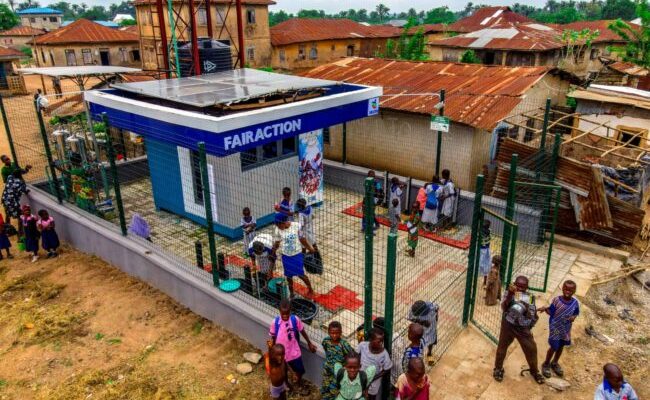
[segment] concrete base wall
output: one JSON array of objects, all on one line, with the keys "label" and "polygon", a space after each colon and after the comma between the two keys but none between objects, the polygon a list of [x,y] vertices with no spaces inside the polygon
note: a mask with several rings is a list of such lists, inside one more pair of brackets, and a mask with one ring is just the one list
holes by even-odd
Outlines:
[{"label": "concrete base wall", "polygon": [[[125,237],[120,234],[117,226],[67,205],[59,205],[54,198],[34,186],[30,186],[29,202],[33,209],[47,209],[57,222],[57,231],[61,239],[82,252],[98,256],[131,276],[138,278],[165,293],[194,312],[216,323],[260,349],[266,349],[269,328],[273,320],[271,313],[254,308],[236,295],[225,294],[212,286],[210,274],[163,253],[150,243],[131,236]],[[321,349],[314,355],[303,347],[303,358],[307,371],[306,378],[319,386],[321,380],[321,369],[324,357]]]}]

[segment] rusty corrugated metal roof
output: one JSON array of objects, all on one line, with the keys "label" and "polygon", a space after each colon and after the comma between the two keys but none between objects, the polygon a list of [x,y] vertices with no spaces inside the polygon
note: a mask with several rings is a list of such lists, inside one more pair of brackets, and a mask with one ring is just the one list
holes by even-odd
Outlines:
[{"label": "rusty corrugated metal roof", "polygon": [[[625,42],[625,40],[616,33],[607,27],[616,20],[596,20],[592,21],[579,21],[567,24],[560,25],[559,31],[567,30],[580,31],[584,29],[588,29],[592,31],[599,31],[599,36],[595,38],[592,42],[595,43],[618,42]],[[633,24],[629,25],[633,28],[637,26]]]},{"label": "rusty corrugated metal roof", "polygon": [[509,50],[528,51],[544,51],[562,48],[564,44],[560,39],[560,33],[549,26],[537,23],[527,23],[525,24],[502,24],[482,29],[458,36],[449,38],[440,39],[429,42],[429,46],[452,47],[475,49]]},{"label": "rusty corrugated metal roof", "polygon": [[80,19],[68,25],[55,30],[36,38],[34,43],[45,45],[75,43],[105,43],[107,44],[121,42],[138,42],[139,38],[137,34],[116,29],[108,28],[86,19]]},{"label": "rusty corrugated metal roof", "polygon": [[[277,3],[272,0],[242,0],[242,5],[274,5]],[[135,5],[152,4],[156,4],[156,0],[136,0],[134,3]],[[234,6],[234,1],[230,0],[212,0],[211,3],[214,4],[232,4]],[[204,1],[198,0],[193,0],[196,5],[204,4]],[[183,0],[171,0],[175,3],[179,3]],[[234,15],[234,9],[233,10]]]},{"label": "rusty corrugated metal roof", "polygon": [[40,29],[34,28],[27,26],[18,26],[8,30],[0,31],[0,36],[38,36],[46,33],[45,31]]},{"label": "rusty corrugated metal roof", "polygon": [[[606,194],[601,172],[598,166],[592,166],[582,163],[570,158],[562,156],[558,158],[556,181],[562,188],[562,192],[557,223],[557,227],[561,230],[574,233],[578,230],[584,230],[621,243],[631,244],[641,228],[645,212],[636,206]],[[492,195],[504,199],[507,192],[509,176],[508,164],[513,154],[518,153],[521,160],[532,156],[538,150],[529,145],[507,138],[501,142],[497,156],[499,165]]]},{"label": "rusty corrugated metal roof", "polygon": [[8,60],[16,59],[20,58],[24,58],[28,57],[25,54],[18,50],[12,48],[1,46],[0,47],[0,58]]},{"label": "rusty corrugated metal roof", "polygon": [[611,64],[607,65],[608,68],[621,73],[629,75],[643,77],[648,76],[649,72],[646,68],[628,62],[618,61]]},{"label": "rusty corrugated metal roof", "polygon": [[270,28],[272,45],[276,46],[297,43],[313,42],[322,40],[343,39],[378,38],[384,38],[397,37],[403,32],[401,28],[385,25],[364,25],[348,19],[324,19],[292,18]]},{"label": "rusty corrugated metal roof", "polygon": [[439,102],[437,94],[441,89],[446,89],[445,115],[454,121],[482,129],[490,130],[501,120],[510,114],[521,101],[526,92],[550,70],[545,67],[509,67],[441,62],[426,62],[400,61],[381,59],[348,58],[318,67],[304,74],[310,77],[384,87],[384,95],[381,99],[381,108],[424,114],[436,113],[435,105]]},{"label": "rusty corrugated metal roof", "polygon": [[474,11],[470,16],[461,19],[453,23],[448,25],[447,30],[453,32],[465,33],[479,30],[496,25],[507,23],[512,24],[517,24],[529,22],[533,22],[532,20],[522,15],[516,13],[506,6],[498,6],[496,7],[484,7]]}]

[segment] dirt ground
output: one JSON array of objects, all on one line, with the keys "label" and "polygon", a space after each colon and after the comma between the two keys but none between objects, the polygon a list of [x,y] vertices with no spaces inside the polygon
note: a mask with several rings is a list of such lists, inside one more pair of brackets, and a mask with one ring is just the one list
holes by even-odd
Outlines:
[{"label": "dirt ground", "polygon": [[[255,350],[251,345],[191,312],[162,293],[108,265],[100,259],[65,248],[60,258],[30,263],[25,254],[16,254],[16,259],[0,261],[0,399],[220,399],[264,399],[268,389],[262,364],[255,366],[253,373],[242,377],[235,372],[235,365],[243,361],[242,353]],[[231,374],[235,375],[239,382],[233,385],[227,378]]]}]

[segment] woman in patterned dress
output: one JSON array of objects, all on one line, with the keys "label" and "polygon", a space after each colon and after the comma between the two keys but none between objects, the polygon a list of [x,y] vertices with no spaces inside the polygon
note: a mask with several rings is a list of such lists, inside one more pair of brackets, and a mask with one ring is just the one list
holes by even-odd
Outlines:
[{"label": "woman in patterned dress", "polygon": [[343,363],[345,355],[353,351],[352,347],[346,340],[341,338],[342,334],[342,327],[339,321],[332,321],[328,327],[328,337],[324,338],[322,342],[322,346],[326,354],[326,358],[323,367],[323,375],[321,391],[321,398],[325,400],[335,400],[339,392],[334,371],[334,365]]}]

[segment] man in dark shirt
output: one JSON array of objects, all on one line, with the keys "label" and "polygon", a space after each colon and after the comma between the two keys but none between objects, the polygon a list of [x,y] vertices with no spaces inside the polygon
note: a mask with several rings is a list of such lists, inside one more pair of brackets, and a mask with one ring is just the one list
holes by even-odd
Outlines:
[{"label": "man in dark shirt", "polygon": [[515,339],[519,342],[528,364],[531,375],[539,385],[544,383],[544,377],[539,373],[537,357],[537,347],[531,330],[537,320],[535,298],[528,291],[528,279],[524,276],[518,276],[514,283],[510,285],[504,295],[501,305],[503,312],[493,375],[494,379],[499,382],[503,381],[504,373],[503,364],[509,347]]}]

